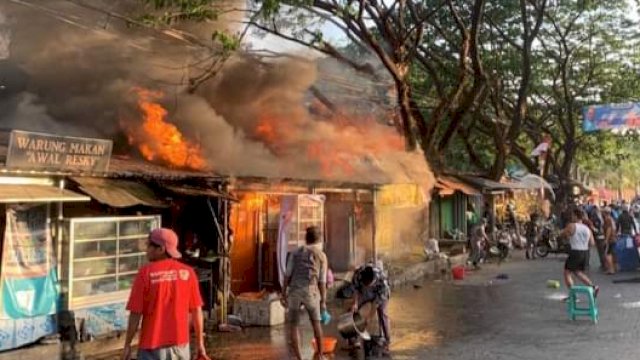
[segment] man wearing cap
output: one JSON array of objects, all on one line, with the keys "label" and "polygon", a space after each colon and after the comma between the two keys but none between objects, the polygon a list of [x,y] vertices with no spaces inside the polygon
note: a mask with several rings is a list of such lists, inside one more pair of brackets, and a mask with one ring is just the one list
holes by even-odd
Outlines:
[{"label": "man wearing cap", "polygon": [[208,360],[204,344],[203,329],[202,301],[195,272],[192,268],[178,261],[181,255],[178,249],[178,237],[174,231],[164,228],[152,230],[149,235],[146,252],[149,263],[140,269],[135,279],[127,307],[130,313],[122,360],[129,360],[131,356],[131,343],[142,321],[140,334],[137,360],[190,360],[189,335],[189,314],[194,326],[198,359]]}]

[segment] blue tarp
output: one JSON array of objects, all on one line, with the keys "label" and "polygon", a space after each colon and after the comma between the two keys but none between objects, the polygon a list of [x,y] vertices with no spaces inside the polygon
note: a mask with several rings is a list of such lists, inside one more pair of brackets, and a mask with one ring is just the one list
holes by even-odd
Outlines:
[{"label": "blue tarp", "polygon": [[594,105],[587,106],[583,108],[583,132],[592,132],[602,130],[617,130],[640,129],[640,103],[628,103],[624,104],[616,104]]},{"label": "blue tarp", "polygon": [[619,236],[615,246],[615,250],[619,271],[635,271],[640,265],[640,258],[632,237],[622,235],[624,236]]},{"label": "blue tarp", "polygon": [[57,333],[56,315],[45,315],[21,319],[10,319],[6,320],[0,319],[0,351],[14,349],[32,343],[43,337],[55,334]]}]

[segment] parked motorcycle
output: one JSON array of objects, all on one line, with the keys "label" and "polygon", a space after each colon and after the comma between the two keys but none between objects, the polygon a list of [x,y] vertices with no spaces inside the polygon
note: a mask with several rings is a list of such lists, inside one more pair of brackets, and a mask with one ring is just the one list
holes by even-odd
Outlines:
[{"label": "parked motorcycle", "polygon": [[568,254],[570,250],[570,245],[568,241],[559,237],[559,230],[551,223],[547,223],[543,225],[540,236],[537,243],[535,250],[537,256],[542,257],[546,257],[550,253],[564,253]]},{"label": "parked motorcycle", "polygon": [[513,248],[512,235],[508,229],[497,229],[495,236],[495,241],[489,242],[487,245],[487,256],[497,258],[501,261],[505,260],[508,257],[510,249]]}]

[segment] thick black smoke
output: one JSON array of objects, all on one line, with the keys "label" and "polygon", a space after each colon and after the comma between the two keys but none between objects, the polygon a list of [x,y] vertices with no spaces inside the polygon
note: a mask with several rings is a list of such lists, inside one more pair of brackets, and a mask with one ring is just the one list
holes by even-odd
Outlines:
[{"label": "thick black smoke", "polygon": [[[116,141],[116,152],[136,152],[126,144],[121,124],[125,121],[141,121],[133,88],[141,87],[164,92],[163,104],[169,112],[169,119],[194,141],[200,143],[212,168],[228,175],[280,176],[387,182],[432,182],[433,177],[420,154],[406,154],[402,150],[378,146],[393,136],[393,129],[376,122],[359,127],[343,126],[314,118],[309,112],[309,89],[317,80],[316,64],[310,61],[287,61],[265,65],[243,55],[230,59],[218,75],[191,94],[186,91],[189,79],[207,67],[215,57],[209,49],[191,45],[147,29],[129,26],[121,20],[68,1],[57,0],[32,1],[36,8],[4,2],[0,6],[0,128],[19,129],[69,135],[108,138]],[[131,12],[132,1],[92,1],[94,6],[116,12]],[[256,129],[264,128],[265,118],[273,131],[272,139]],[[211,29],[199,25],[189,28],[205,34]],[[322,159],[329,155],[336,159]]]}]

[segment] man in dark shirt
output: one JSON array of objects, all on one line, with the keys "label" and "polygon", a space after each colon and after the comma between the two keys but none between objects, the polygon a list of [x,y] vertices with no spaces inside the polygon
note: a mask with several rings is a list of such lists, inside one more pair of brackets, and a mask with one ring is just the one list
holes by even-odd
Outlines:
[{"label": "man in dark shirt", "polygon": [[390,335],[390,326],[387,308],[390,297],[390,290],[388,282],[383,270],[372,263],[367,263],[356,270],[353,275],[352,284],[354,290],[354,303],[351,310],[355,312],[368,303],[372,303],[376,309],[380,328],[382,331],[386,342],[384,352],[388,353],[391,340]]},{"label": "man in dark shirt", "polygon": [[622,206],[622,212],[619,216],[617,220],[617,226],[619,234],[625,236],[632,236],[637,233],[635,221],[631,215],[629,211],[629,205],[626,204]]},{"label": "man in dark shirt", "polygon": [[605,207],[602,212],[604,216],[603,221],[603,226],[604,238],[606,246],[606,250],[605,251],[606,255],[607,267],[607,274],[614,274],[616,270],[614,263],[615,253],[614,249],[616,240],[616,226],[612,216],[611,215],[611,208]]}]

